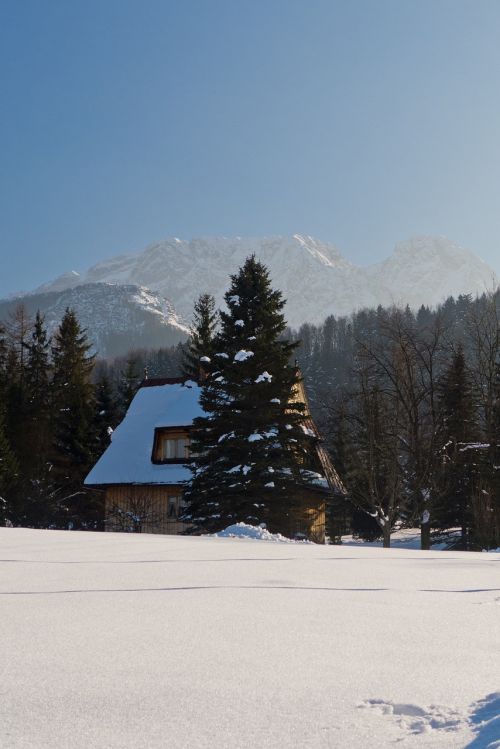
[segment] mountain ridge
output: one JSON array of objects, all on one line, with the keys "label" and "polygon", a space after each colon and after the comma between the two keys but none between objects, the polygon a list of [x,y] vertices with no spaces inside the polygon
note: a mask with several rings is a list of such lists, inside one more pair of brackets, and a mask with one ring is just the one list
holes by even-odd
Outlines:
[{"label": "mountain ridge", "polygon": [[182,320],[189,321],[194,300],[204,291],[212,293],[219,305],[223,303],[223,294],[228,285],[230,273],[235,273],[248,255],[253,253],[268,266],[273,284],[282,290],[288,301],[286,313],[289,322],[294,328],[305,322],[320,323],[328,314],[345,315],[364,307],[399,303],[417,307],[421,305],[435,306],[448,296],[463,293],[481,293],[494,287],[499,282],[493,269],[471,252],[442,236],[418,236],[397,244],[392,254],[383,261],[364,267],[356,265],[345,258],[334,244],[318,240],[308,235],[296,234],[291,236],[249,237],[202,237],[186,240],[173,237],[149,245],[139,252],[119,255],[95,264],[81,275],[71,271],[36,289],[35,293],[73,288],[85,283],[133,284],[147,288],[169,300]]},{"label": "mountain ridge", "polygon": [[305,322],[319,324],[329,315],[344,316],[364,308],[397,305],[416,309],[422,305],[434,307],[448,297],[463,294],[478,294],[495,289],[499,283],[493,269],[472,253],[443,236],[417,236],[397,244],[392,254],[383,261],[364,267],[357,266],[344,257],[335,244],[323,242],[307,235],[297,234],[291,236],[257,237],[201,237],[186,241],[173,237],[149,245],[139,252],[118,255],[95,264],[82,273],[70,271],[26,294],[0,301],[0,320],[17,304],[24,301],[31,308],[37,301],[52,330],[67,306],[73,306],[102,355],[115,355],[133,347],[164,346],[185,339],[194,303],[199,294],[206,292],[213,294],[219,307],[223,305],[223,296],[229,285],[231,273],[236,273],[248,255],[254,254],[268,267],[273,286],[281,290],[286,300],[285,315],[290,326],[297,329]]}]

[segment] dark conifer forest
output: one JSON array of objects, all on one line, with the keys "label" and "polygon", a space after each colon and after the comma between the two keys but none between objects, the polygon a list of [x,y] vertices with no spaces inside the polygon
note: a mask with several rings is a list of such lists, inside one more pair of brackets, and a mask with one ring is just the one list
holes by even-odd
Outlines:
[{"label": "dark conifer forest", "polygon": [[[330,540],[337,541],[344,532],[352,532],[366,539],[380,538],[389,546],[392,530],[404,526],[421,528],[422,548],[428,548],[436,536],[447,538],[457,547],[471,550],[500,547],[500,293],[474,298],[463,296],[449,299],[436,310],[385,309],[362,310],[347,318],[328,317],[321,326],[305,324],[297,331],[278,330],[279,335],[296,343],[286,354],[300,365],[313,413],[335,465],[348,491],[348,498],[331,502],[328,520]],[[29,317],[22,306],[0,325],[0,522],[20,527],[103,529],[100,496],[82,487],[83,478],[108,444],[113,429],[120,422],[143,377],[195,376],[201,358],[218,352],[205,351],[217,329],[225,338],[237,335],[247,312],[236,309],[237,292],[230,294],[221,320],[209,296],[198,299],[191,344],[155,349],[135,349],[126,357],[104,360],[92,348],[90,331],[83,331],[73,310],[68,309],[55,336],[49,341],[42,316]]]}]

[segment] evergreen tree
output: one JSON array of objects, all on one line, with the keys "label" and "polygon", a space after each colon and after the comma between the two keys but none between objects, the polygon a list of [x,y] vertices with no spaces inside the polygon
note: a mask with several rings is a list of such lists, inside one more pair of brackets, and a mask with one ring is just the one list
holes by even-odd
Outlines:
[{"label": "evergreen tree", "polygon": [[23,304],[19,304],[14,311],[9,316],[6,326],[7,339],[9,343],[9,348],[14,352],[18,367],[18,379],[21,385],[23,384],[28,347],[31,333],[33,329],[33,322],[27,312],[26,308]]},{"label": "evergreen tree", "polygon": [[24,307],[19,307],[11,318],[6,330],[4,370],[2,378],[3,382],[3,426],[6,442],[16,464],[16,480],[9,483],[9,519],[16,525],[25,524],[25,504],[23,478],[24,459],[27,455],[25,440],[28,420],[28,396],[26,384],[26,342],[28,331]]},{"label": "evergreen tree", "polygon": [[24,307],[19,305],[7,328],[5,367],[4,373],[5,411],[5,426],[8,438],[12,449],[16,455],[22,455],[25,449],[25,442],[26,424],[28,416],[28,393],[26,383],[26,367],[29,329]]},{"label": "evergreen tree", "polygon": [[126,361],[125,369],[121,373],[118,388],[120,417],[123,418],[140,385],[142,379],[141,368],[141,364],[138,356],[134,355],[130,355]]},{"label": "evergreen tree", "polygon": [[492,516],[491,529],[487,543],[487,546],[491,548],[500,548],[500,361],[498,361],[496,367],[495,383],[494,392],[493,416],[494,428],[490,448],[489,460],[491,503],[491,510]]},{"label": "evergreen tree", "polygon": [[194,381],[199,381],[201,366],[207,373],[214,353],[214,339],[218,321],[218,314],[215,308],[215,298],[209,294],[202,294],[195,303],[193,321],[187,348],[184,354],[183,367],[183,376]]},{"label": "evergreen tree", "polygon": [[439,390],[442,424],[441,445],[442,465],[439,480],[439,496],[436,501],[436,522],[440,528],[461,527],[461,544],[464,549],[469,548],[471,523],[471,503],[478,484],[477,455],[479,431],[476,417],[474,395],[462,346],[460,344],[443,376]]},{"label": "evergreen tree", "polygon": [[27,428],[25,442],[29,456],[29,463],[36,476],[40,465],[46,462],[48,454],[48,446],[50,442],[50,381],[51,367],[49,359],[50,344],[41,314],[37,311],[31,341],[27,346],[26,380],[27,400]]},{"label": "evergreen tree", "polygon": [[473,529],[475,545],[479,548],[500,548],[500,542],[500,361],[496,362],[493,391],[492,412],[488,434],[489,446],[487,451],[482,451],[483,459],[480,464],[480,472],[482,479],[474,497],[473,510]]},{"label": "evergreen tree", "polygon": [[0,403],[5,403],[6,374],[7,354],[7,347],[5,333],[5,329],[0,322]]},{"label": "evergreen tree", "polygon": [[81,328],[74,311],[67,308],[54,339],[52,348],[53,368],[52,406],[54,443],[53,448],[54,477],[58,486],[61,506],[66,508],[66,515],[70,522],[79,524],[88,522],[93,516],[91,509],[84,500],[86,493],[81,484],[95,457],[96,448],[94,388],[91,382],[91,375],[94,364],[94,356],[89,354],[91,347],[86,335],[86,331]]},{"label": "evergreen tree", "polygon": [[253,524],[264,523],[272,530],[294,535],[299,525],[297,505],[300,482],[304,480],[311,438],[304,427],[305,405],[293,398],[299,379],[297,369],[290,365],[290,357],[296,345],[280,339],[286,326],[282,311],[285,303],[280,292],[272,290],[267,269],[252,256],[231,280],[231,286],[225,297],[228,312],[221,312],[221,329],[214,342],[214,364],[212,373],[204,383],[200,400],[206,416],[195,419],[193,479],[186,492],[188,507],[185,518],[191,522],[195,530],[217,531],[231,523],[242,521]]},{"label": "evergreen tree", "polygon": [[44,318],[39,311],[37,311],[30,341],[26,344],[27,354],[26,377],[28,384],[30,396],[30,401],[36,408],[38,404],[45,404],[46,400],[46,395],[49,387],[50,357],[50,343],[44,323]]},{"label": "evergreen tree", "polygon": [[52,478],[50,474],[50,457],[52,442],[51,419],[51,367],[49,359],[50,344],[41,314],[37,311],[30,342],[25,345],[27,349],[25,383],[27,400],[25,425],[22,451],[19,455],[21,479],[21,489],[23,500],[23,524],[36,527],[46,527],[52,524],[56,519],[53,515],[50,497],[54,490]]},{"label": "evergreen tree", "polygon": [[96,405],[95,409],[96,413],[97,449],[97,454],[101,455],[109,444],[112,432],[120,420],[119,405],[110,380],[107,374],[103,373],[97,382],[95,387]]},{"label": "evergreen tree", "polygon": [[11,449],[6,433],[3,414],[0,408],[0,525],[4,525],[7,519],[12,522],[17,520],[15,513],[15,508],[12,501],[11,492],[16,485],[18,480],[18,466],[16,458]]}]

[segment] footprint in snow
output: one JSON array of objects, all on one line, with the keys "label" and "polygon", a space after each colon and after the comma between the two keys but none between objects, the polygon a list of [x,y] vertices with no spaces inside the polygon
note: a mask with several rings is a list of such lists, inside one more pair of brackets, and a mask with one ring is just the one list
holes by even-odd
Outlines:
[{"label": "footprint in snow", "polygon": [[363,702],[358,707],[362,709],[373,709],[383,715],[390,716],[401,728],[410,733],[415,734],[429,733],[434,730],[441,731],[454,731],[463,726],[464,721],[462,716],[457,711],[441,706],[433,705],[423,708],[413,704],[397,703],[380,699],[371,699]]},{"label": "footprint in snow", "polygon": [[429,733],[433,731],[456,731],[466,726],[472,731],[474,738],[466,745],[465,749],[500,749],[500,692],[490,694],[471,705],[469,715],[465,716],[452,709],[441,706],[433,705],[423,708],[413,704],[397,703],[380,699],[367,700],[360,704],[359,708],[376,710],[379,714],[389,716],[404,730],[408,733],[417,734]]}]

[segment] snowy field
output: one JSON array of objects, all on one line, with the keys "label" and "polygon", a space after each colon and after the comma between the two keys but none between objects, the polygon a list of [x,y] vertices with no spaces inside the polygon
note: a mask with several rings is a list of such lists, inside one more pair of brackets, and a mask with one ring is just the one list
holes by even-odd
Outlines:
[{"label": "snowy field", "polygon": [[500,747],[500,554],[384,549],[354,545],[334,547],[227,538],[199,538],[1,529],[0,534],[1,579],[0,658],[0,748],[5,749],[85,748],[114,749],[280,747],[366,749],[389,747],[445,747],[479,749]]}]

